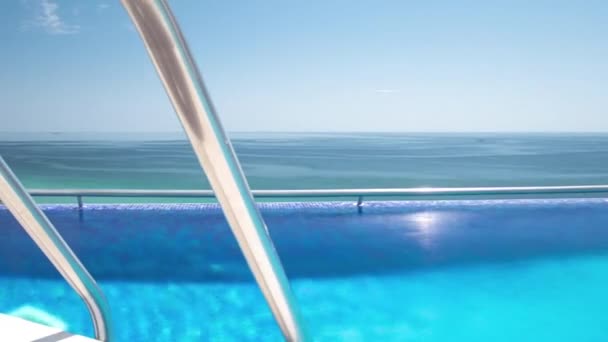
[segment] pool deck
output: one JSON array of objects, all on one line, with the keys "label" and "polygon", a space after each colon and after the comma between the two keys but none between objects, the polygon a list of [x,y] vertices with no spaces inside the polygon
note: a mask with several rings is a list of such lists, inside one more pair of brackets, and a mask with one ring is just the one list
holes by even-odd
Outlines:
[{"label": "pool deck", "polygon": [[23,342],[27,341],[32,342],[94,342],[98,340],[65,332],[59,329],[36,323],[16,317],[4,314],[0,314],[0,341]]}]

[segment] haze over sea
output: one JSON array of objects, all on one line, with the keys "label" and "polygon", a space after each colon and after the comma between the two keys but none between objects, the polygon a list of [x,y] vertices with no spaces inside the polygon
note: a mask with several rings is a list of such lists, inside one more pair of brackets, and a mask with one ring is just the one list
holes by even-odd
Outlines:
[{"label": "haze over sea", "polygon": [[[393,187],[417,187],[563,185],[608,184],[608,134],[588,133],[235,133],[230,135],[250,185],[254,189],[370,188]],[[2,133],[0,137],[0,153],[27,188],[119,188],[148,189],[209,189],[208,182],[202,176],[193,152],[183,134],[155,133],[146,134],[138,133],[88,134],[58,133],[39,134],[29,133]]]}]

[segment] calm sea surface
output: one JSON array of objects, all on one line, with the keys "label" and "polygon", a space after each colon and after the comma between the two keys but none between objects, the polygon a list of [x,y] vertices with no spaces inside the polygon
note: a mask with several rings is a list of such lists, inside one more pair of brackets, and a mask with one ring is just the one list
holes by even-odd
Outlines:
[{"label": "calm sea surface", "polygon": [[[434,186],[506,186],[608,184],[608,134],[396,134],[353,133],[349,134],[318,133],[304,134],[257,133],[253,134],[232,134],[234,146],[252,189],[360,188]],[[202,176],[190,145],[180,136],[128,134],[97,136],[56,134],[39,136],[34,140],[32,135],[0,135],[0,153],[28,188],[139,188],[162,189],[209,189],[208,181]]]}]

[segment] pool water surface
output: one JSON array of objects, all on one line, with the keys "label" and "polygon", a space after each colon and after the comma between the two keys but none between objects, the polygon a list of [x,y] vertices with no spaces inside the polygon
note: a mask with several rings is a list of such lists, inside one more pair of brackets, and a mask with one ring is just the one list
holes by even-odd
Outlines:
[{"label": "pool water surface", "polygon": [[[262,203],[261,208],[312,337],[319,341],[540,341],[605,341],[608,336],[608,297],[605,293],[608,271],[608,199],[546,199],[532,200],[367,202],[360,214],[353,202],[283,203]],[[109,301],[118,341],[281,341],[280,333],[218,207],[212,204],[126,204],[122,205],[88,205],[81,211],[71,205],[45,205],[45,212],[101,286]],[[0,313],[42,311],[57,317],[71,332],[92,335],[92,324],[83,303],[61,278],[4,207],[0,211]]]}]

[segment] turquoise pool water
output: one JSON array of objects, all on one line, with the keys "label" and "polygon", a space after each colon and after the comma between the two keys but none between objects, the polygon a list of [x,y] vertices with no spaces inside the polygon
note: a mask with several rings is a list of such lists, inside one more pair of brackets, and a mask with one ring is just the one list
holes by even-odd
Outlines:
[{"label": "turquoise pool water", "polygon": [[[368,202],[360,215],[353,203],[263,203],[262,210],[313,337],[321,341],[605,341],[608,334],[608,297],[605,293],[608,272],[608,199],[539,200]],[[282,338],[216,205],[88,205],[81,214],[72,206],[52,205],[43,208],[103,288],[109,300],[120,341],[276,341]],[[10,312],[24,306],[41,310],[60,318],[71,332],[92,334],[89,317],[79,298],[68,288],[4,209],[0,209],[0,226],[3,232],[0,248],[0,312]]]}]

